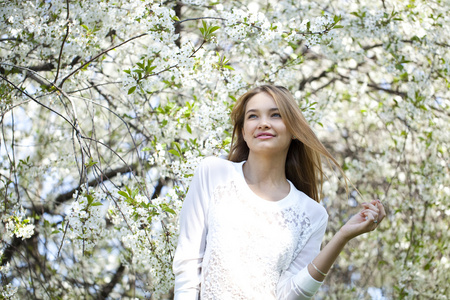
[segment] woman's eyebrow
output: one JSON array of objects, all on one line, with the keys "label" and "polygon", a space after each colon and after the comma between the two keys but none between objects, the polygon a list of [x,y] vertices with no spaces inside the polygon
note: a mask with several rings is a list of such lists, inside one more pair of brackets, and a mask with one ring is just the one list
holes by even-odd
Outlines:
[{"label": "woman's eyebrow", "polygon": [[[247,114],[251,112],[257,112],[260,110],[256,109],[250,109],[245,113]],[[280,110],[276,107],[272,108],[271,109],[270,107],[269,112],[278,111]]]}]

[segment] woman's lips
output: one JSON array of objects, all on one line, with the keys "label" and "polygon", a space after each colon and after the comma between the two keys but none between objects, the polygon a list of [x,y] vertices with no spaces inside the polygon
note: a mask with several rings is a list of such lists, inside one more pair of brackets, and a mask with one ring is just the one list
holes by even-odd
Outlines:
[{"label": "woman's lips", "polygon": [[269,139],[274,137],[274,135],[269,133],[261,133],[257,135],[256,138],[261,139]]}]

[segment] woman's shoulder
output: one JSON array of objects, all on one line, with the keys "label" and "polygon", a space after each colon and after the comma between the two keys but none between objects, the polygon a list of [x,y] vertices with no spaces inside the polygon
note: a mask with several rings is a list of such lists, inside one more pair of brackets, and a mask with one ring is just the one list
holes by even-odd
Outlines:
[{"label": "woman's shoulder", "polygon": [[206,156],[208,157],[204,157],[200,163],[199,167],[210,168],[217,168],[229,166],[232,162],[228,160],[223,157],[213,156]]},{"label": "woman's shoulder", "polygon": [[198,166],[196,171],[196,175],[209,186],[213,188],[236,177],[238,173],[238,169],[237,164],[226,159],[221,157],[209,156],[202,159]]},{"label": "woman's shoulder", "polygon": [[206,172],[217,175],[223,174],[227,172],[235,169],[235,163],[232,162],[223,157],[212,156],[208,156],[208,157],[203,158],[198,167],[198,169],[204,172]]}]

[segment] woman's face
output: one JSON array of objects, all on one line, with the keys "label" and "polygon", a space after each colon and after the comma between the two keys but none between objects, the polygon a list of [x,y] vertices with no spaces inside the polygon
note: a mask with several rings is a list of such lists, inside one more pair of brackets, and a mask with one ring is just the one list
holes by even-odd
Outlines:
[{"label": "woman's face", "polygon": [[245,110],[243,131],[242,129],[243,137],[247,144],[250,150],[250,153],[286,155],[293,136],[288,131],[282,119],[277,106],[273,98],[269,95],[265,93],[258,93],[251,98],[247,103]]}]

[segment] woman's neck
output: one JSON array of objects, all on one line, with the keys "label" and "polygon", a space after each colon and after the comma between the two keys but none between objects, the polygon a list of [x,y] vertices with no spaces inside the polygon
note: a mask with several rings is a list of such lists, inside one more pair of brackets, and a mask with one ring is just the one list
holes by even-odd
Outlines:
[{"label": "woman's neck", "polygon": [[285,174],[285,162],[286,158],[283,155],[271,157],[270,159],[266,159],[250,154],[246,162],[243,166],[243,170],[244,176],[249,187],[259,196],[267,200],[276,201],[282,199],[289,193],[290,187]]}]

